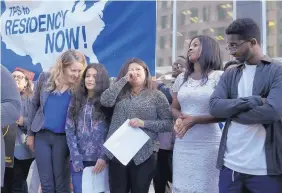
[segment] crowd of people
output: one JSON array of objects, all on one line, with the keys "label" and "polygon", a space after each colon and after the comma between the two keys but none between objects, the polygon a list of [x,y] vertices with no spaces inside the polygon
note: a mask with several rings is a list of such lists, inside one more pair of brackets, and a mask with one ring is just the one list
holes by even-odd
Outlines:
[{"label": "crowd of people", "polygon": [[[259,27],[252,19],[242,18],[232,22],[226,29],[227,45],[226,49],[235,60],[227,63],[224,67],[218,42],[211,37],[203,35],[192,38],[186,56],[179,56],[172,66],[174,80],[170,85],[152,79],[148,66],[141,59],[133,58],[127,60],[120,70],[117,77],[112,84],[105,66],[97,63],[87,64],[85,56],[76,50],[69,50],[63,53],[49,72],[41,73],[32,92],[32,85],[23,71],[15,70],[10,77],[8,71],[1,65],[1,112],[1,122],[2,126],[14,123],[18,125],[14,156],[14,168],[6,168],[2,191],[6,193],[28,193],[26,181],[31,163],[36,160],[42,193],[67,193],[71,191],[69,185],[71,180],[74,193],[82,193],[82,174],[85,167],[94,166],[93,172],[99,173],[108,167],[110,193],[148,193],[152,180],[156,193],[174,192],[181,193],[282,193],[282,104],[279,99],[282,94],[282,64],[264,55],[261,46],[261,35]],[[150,138],[125,167],[103,144],[128,118],[131,127],[142,129]]]}]

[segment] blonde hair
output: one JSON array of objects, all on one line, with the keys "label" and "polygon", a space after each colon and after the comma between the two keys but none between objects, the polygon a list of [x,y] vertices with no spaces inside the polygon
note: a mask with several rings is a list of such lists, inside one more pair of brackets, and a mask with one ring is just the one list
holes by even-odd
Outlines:
[{"label": "blonde hair", "polygon": [[[85,56],[81,53],[75,50],[67,50],[60,56],[58,58],[55,65],[50,69],[50,76],[48,80],[48,86],[47,90],[50,91],[55,92],[55,93],[60,91],[63,87],[64,83],[64,69],[65,69],[70,66],[75,62],[77,62],[83,64],[83,66],[82,73],[83,71],[83,70],[86,66],[86,61]],[[73,90],[76,86],[76,84],[72,85],[71,85],[70,89]],[[76,82],[79,83],[79,82],[80,81]]]}]

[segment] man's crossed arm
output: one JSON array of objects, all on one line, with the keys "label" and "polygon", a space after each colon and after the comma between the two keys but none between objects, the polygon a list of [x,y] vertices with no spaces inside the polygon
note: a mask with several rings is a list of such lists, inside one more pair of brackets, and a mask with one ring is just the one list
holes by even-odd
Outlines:
[{"label": "man's crossed arm", "polygon": [[271,86],[270,91],[266,99],[265,99],[260,96],[254,96],[246,97],[235,99],[228,99],[227,77],[230,72],[230,70],[223,74],[215,90],[210,99],[210,114],[214,117],[231,119],[242,124],[268,124],[280,120],[282,117],[282,102],[278,99],[282,98],[282,67],[275,72],[274,76],[274,80]]}]

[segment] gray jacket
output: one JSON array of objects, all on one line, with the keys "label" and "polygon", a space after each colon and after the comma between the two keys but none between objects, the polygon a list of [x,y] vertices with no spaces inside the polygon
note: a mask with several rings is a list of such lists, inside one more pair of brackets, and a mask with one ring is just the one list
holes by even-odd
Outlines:
[{"label": "gray jacket", "polygon": [[27,134],[30,136],[34,135],[34,132],[37,132],[42,129],[44,122],[44,112],[43,110],[47,99],[50,93],[47,89],[48,88],[47,81],[50,75],[49,73],[43,72],[42,72],[39,77],[35,87],[34,90],[34,95],[32,99],[29,111],[29,123],[27,127]]},{"label": "gray jacket", "polygon": [[[3,127],[9,124],[15,123],[19,118],[20,117],[21,101],[20,94],[17,87],[15,82],[10,72],[2,65],[1,66],[1,127]],[[3,185],[4,176],[5,168],[5,146],[2,131],[1,129],[1,134],[0,138],[1,142],[1,185]]]},{"label": "gray jacket", "polygon": [[[226,118],[227,120],[223,132],[218,155],[217,166],[218,170],[222,168],[224,161],[223,161],[226,148],[227,137],[228,129],[232,120],[246,125],[251,124],[262,124],[266,131],[265,149],[268,175],[282,175],[282,169],[282,104],[281,100],[282,94],[282,64],[279,62],[271,59],[266,55],[257,66],[253,86],[253,96],[248,97],[238,98],[238,84],[242,74],[242,69],[244,68],[244,64],[242,64],[237,67],[227,70],[222,76],[210,100],[210,114],[218,118]],[[265,103],[263,103],[262,98],[267,98]]]},{"label": "gray jacket", "polygon": [[28,147],[25,142],[25,140],[27,132],[27,127],[29,123],[28,119],[29,109],[29,108],[31,104],[31,97],[29,96],[27,97],[22,97],[22,102],[21,115],[22,115],[24,120],[23,125],[24,126],[19,126],[18,128],[15,145],[15,150],[14,155],[17,159],[22,160],[30,159],[34,157],[33,154]]},{"label": "gray jacket", "polygon": [[1,127],[3,127],[9,124],[15,123],[19,118],[20,117],[21,103],[21,99],[20,94],[16,85],[16,83],[10,72],[2,65],[1,66]]}]

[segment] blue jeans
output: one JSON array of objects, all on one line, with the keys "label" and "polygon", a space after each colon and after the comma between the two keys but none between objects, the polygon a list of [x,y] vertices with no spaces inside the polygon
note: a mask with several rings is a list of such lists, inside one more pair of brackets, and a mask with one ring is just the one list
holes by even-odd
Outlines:
[{"label": "blue jeans", "polygon": [[239,173],[232,170],[224,166],[220,172],[219,183],[219,193],[281,193],[282,187],[282,175],[276,176],[272,176],[266,175],[258,176]]},{"label": "blue jeans", "polygon": [[[75,172],[73,169],[72,162],[70,167],[71,169],[72,182],[73,188],[73,192],[76,193],[82,193],[82,179],[83,171]],[[83,163],[84,167],[95,166],[96,162],[88,161],[84,161]]]}]

